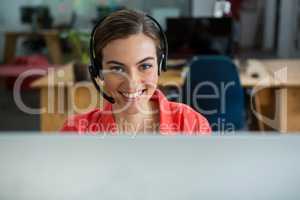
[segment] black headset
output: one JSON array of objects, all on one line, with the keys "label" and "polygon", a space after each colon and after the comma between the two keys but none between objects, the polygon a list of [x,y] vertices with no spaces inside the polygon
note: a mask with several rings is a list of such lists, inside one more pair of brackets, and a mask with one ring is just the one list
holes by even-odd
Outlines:
[{"label": "black headset", "polygon": [[[94,85],[99,92],[105,99],[111,103],[115,103],[115,100],[104,92],[96,82],[96,78],[100,78],[102,81],[104,78],[102,71],[102,61],[96,59],[95,49],[94,38],[97,29],[106,18],[107,17],[105,17],[98,21],[92,30],[90,40],[89,50],[90,60],[89,71],[91,78],[92,81]],[[146,14],[145,16],[147,17],[155,24],[159,31],[160,36],[161,50],[159,57],[158,68],[158,74],[160,74],[161,70],[166,71],[167,69],[168,46],[168,44],[166,36],[162,28],[158,22],[157,20],[156,20],[152,17]]]}]

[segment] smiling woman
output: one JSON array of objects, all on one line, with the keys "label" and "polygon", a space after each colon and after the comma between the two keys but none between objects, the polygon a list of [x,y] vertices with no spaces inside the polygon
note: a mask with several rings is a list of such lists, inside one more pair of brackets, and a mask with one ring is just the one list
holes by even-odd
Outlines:
[{"label": "smiling woman", "polygon": [[[158,79],[158,71],[156,51],[155,45],[152,39],[142,33],[141,33],[130,36],[125,39],[118,39],[111,42],[103,49],[103,69],[111,73],[107,73],[104,77],[104,83],[106,91],[117,101],[113,106],[114,110],[120,110],[126,106],[127,108],[122,112],[117,113],[117,115],[124,114],[132,114],[127,116],[133,117],[135,113],[139,113],[139,111],[152,110],[151,102],[149,100],[155,91]],[[121,47],[128,47],[126,48],[119,48]]]},{"label": "smiling woman", "polygon": [[[93,81],[96,87],[104,97],[108,101],[103,110],[97,109],[85,114],[71,117],[64,125],[61,131],[74,131],[82,133],[112,132],[110,133],[127,132],[133,133],[140,132],[158,132],[162,134],[186,133],[187,134],[210,134],[211,130],[207,120],[202,116],[191,108],[183,104],[168,101],[165,97],[157,88],[158,77],[161,70],[166,70],[167,48],[167,41],[163,32],[158,23],[151,17],[141,12],[128,10],[122,10],[113,13],[98,23],[92,32],[91,41],[91,63],[90,70]],[[101,88],[98,84],[102,84]]]}]

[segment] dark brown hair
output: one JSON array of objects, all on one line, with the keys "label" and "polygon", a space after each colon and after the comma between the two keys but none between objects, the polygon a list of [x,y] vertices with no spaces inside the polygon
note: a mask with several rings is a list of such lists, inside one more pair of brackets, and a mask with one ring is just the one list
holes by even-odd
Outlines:
[{"label": "dark brown hair", "polygon": [[95,52],[97,61],[101,64],[102,56],[102,51],[105,46],[110,42],[117,39],[127,38],[128,37],[135,34],[142,33],[151,38],[152,38],[155,43],[157,51],[158,60],[159,60],[159,56],[161,52],[161,47],[160,34],[159,30],[151,19],[144,13],[139,11],[129,10],[123,10],[117,11],[111,14],[103,20],[97,29],[95,33],[94,38]]}]

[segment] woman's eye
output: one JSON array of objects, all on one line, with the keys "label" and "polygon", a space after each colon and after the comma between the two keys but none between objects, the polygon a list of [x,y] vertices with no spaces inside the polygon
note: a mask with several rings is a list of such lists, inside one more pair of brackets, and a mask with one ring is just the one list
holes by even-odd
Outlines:
[{"label": "woman's eye", "polygon": [[124,72],[124,71],[123,67],[119,66],[114,66],[109,69],[113,72],[120,72],[118,73]]},{"label": "woman's eye", "polygon": [[146,70],[152,67],[152,64],[148,64],[147,63],[143,64],[140,66],[142,70]]}]

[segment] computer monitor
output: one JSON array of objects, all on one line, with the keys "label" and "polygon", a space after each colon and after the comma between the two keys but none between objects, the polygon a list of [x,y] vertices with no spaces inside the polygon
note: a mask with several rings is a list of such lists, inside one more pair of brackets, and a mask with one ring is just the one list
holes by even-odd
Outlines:
[{"label": "computer monitor", "polygon": [[33,19],[32,19],[35,12],[35,8],[30,6],[25,6],[20,8],[21,10],[21,22],[24,23],[32,23]]},{"label": "computer monitor", "polygon": [[52,19],[49,7],[45,6],[23,6],[20,8],[21,16],[21,22],[27,24],[25,23],[34,25],[32,26],[37,26],[37,28],[51,28],[53,19]]},{"label": "computer monitor", "polygon": [[250,136],[205,136],[193,137],[159,136],[155,135],[149,136],[136,135],[120,136],[107,136],[104,132],[98,136],[35,135],[8,133],[0,136],[0,199],[41,200],[52,200],[87,199],[92,200],[107,199],[111,200],[128,199],[134,200],[149,199],[167,200],[182,199],[196,200],[201,199],[215,200],[219,199],[228,200],[238,199],[249,200],[265,200],[300,199],[299,187],[300,183],[300,136],[268,136],[264,135]]},{"label": "computer monitor", "polygon": [[167,18],[167,29],[166,34],[168,39],[169,47],[169,51],[170,57],[182,57],[186,58],[195,55],[226,55],[232,57],[232,19],[227,17],[225,18],[211,18],[207,17],[205,18],[201,17],[197,18],[189,17],[183,17],[179,18]]}]

